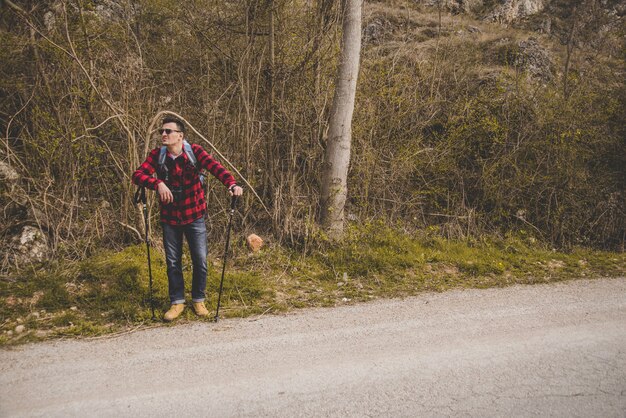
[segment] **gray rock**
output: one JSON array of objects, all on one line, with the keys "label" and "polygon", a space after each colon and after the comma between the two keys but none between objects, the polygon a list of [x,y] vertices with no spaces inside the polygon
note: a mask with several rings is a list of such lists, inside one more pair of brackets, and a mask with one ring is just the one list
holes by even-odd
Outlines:
[{"label": "gray rock", "polygon": [[543,11],[549,0],[501,0],[501,4],[495,7],[493,11],[488,14],[485,18],[485,20],[507,24],[519,19],[525,18]]},{"label": "gray rock", "polygon": [[366,25],[363,30],[362,39],[364,44],[371,43],[378,43],[383,40],[389,26],[390,26],[389,22],[381,18],[375,18],[374,20]]},{"label": "gray rock", "polygon": [[548,51],[539,44],[535,38],[529,38],[528,40],[518,42],[518,51],[513,62],[514,66],[527,72],[532,77],[546,81],[550,81],[553,77],[552,69],[554,65],[551,57]]},{"label": "gray rock", "polygon": [[14,185],[18,182],[20,177],[19,174],[11,165],[4,161],[0,161],[0,181],[6,185],[10,189],[12,189]]},{"label": "gray rock", "polygon": [[439,7],[439,3],[445,9],[450,11],[454,13],[469,13],[477,10],[483,6],[483,0],[428,0],[424,3],[428,6]]},{"label": "gray rock", "polygon": [[46,27],[47,32],[52,32],[56,26],[56,17],[53,11],[48,11],[43,15],[44,25]]},{"label": "gray rock", "polygon": [[117,1],[107,0],[102,0],[96,6],[94,11],[96,16],[103,20],[116,21],[122,21],[128,18],[128,14],[123,5],[123,4]]},{"label": "gray rock", "polygon": [[47,259],[49,249],[47,236],[41,230],[34,226],[26,225],[15,235],[9,239],[9,261],[16,265],[21,265],[30,264],[34,262],[41,262]]},{"label": "gray rock", "polygon": [[552,20],[549,18],[545,18],[542,22],[541,26],[539,29],[539,31],[543,33],[550,34],[552,30]]}]

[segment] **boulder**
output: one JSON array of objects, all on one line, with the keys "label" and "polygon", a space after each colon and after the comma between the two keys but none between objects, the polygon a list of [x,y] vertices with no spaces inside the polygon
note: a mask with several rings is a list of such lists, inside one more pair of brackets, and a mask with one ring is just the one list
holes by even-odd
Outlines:
[{"label": "boulder", "polygon": [[8,249],[9,259],[13,264],[20,265],[30,264],[34,262],[41,262],[47,259],[49,249],[47,236],[38,227],[27,225],[20,229],[18,233],[12,236],[9,240],[9,247]]},{"label": "boulder", "polygon": [[19,180],[20,177],[17,171],[10,165],[4,161],[0,161],[0,182],[6,186],[10,190],[12,190]]},{"label": "boulder", "polygon": [[518,42],[518,52],[514,60],[514,65],[519,68],[528,73],[531,77],[545,81],[549,81],[553,78],[552,69],[554,65],[550,54],[547,49],[541,46],[536,39],[531,37],[527,40]]},{"label": "boulder", "polygon": [[250,234],[246,239],[247,244],[250,250],[254,252],[258,252],[261,248],[263,244],[263,242],[262,238],[255,234]]},{"label": "boulder", "polygon": [[124,7],[124,3],[118,1],[110,0],[101,0],[95,7],[93,13],[99,18],[103,20],[117,22],[121,22],[130,18],[134,14],[133,11],[134,8],[128,8]]},{"label": "boulder", "polygon": [[389,22],[382,18],[378,17],[373,20],[365,25],[362,32],[362,40],[364,44],[372,43],[375,44],[379,43],[383,41],[386,33],[391,30],[390,27],[391,26]]},{"label": "boulder", "polygon": [[485,18],[485,20],[508,24],[516,20],[525,18],[543,11],[549,0],[503,0],[500,5],[496,6]]},{"label": "boulder", "polygon": [[444,9],[451,11],[453,13],[469,13],[478,10],[483,6],[484,2],[483,0],[428,0],[424,3],[428,6],[435,7],[441,6]]}]

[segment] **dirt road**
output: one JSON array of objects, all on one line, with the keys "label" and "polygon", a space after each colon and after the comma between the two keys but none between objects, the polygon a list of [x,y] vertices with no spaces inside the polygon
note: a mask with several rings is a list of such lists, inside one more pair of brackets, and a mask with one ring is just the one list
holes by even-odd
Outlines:
[{"label": "dirt road", "polygon": [[220,321],[216,324],[198,322],[167,328],[150,329],[111,339],[52,342],[0,350],[0,416],[124,416],[143,417],[166,416],[394,416],[539,416],[626,417],[626,278],[619,278],[484,290],[465,290],[334,308],[299,311],[288,315]]}]

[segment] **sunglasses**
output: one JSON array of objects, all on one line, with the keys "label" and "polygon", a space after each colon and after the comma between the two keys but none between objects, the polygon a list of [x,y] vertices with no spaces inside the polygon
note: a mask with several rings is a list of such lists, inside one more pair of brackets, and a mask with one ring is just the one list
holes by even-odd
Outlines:
[{"label": "sunglasses", "polygon": [[164,132],[165,133],[168,135],[169,135],[173,132],[183,132],[179,130],[167,129],[159,129],[158,131],[161,136]]}]

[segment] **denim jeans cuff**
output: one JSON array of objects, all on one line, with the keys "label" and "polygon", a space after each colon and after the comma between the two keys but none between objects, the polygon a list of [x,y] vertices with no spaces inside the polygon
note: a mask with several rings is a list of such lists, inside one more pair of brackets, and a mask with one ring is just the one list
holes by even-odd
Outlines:
[{"label": "denim jeans cuff", "polygon": [[185,302],[185,300],[184,299],[180,299],[178,300],[172,301],[171,303],[172,305],[177,304],[184,304]]},{"label": "denim jeans cuff", "polygon": [[197,299],[193,298],[195,299],[192,299],[192,302],[196,303],[200,302],[204,302],[205,298]]}]

